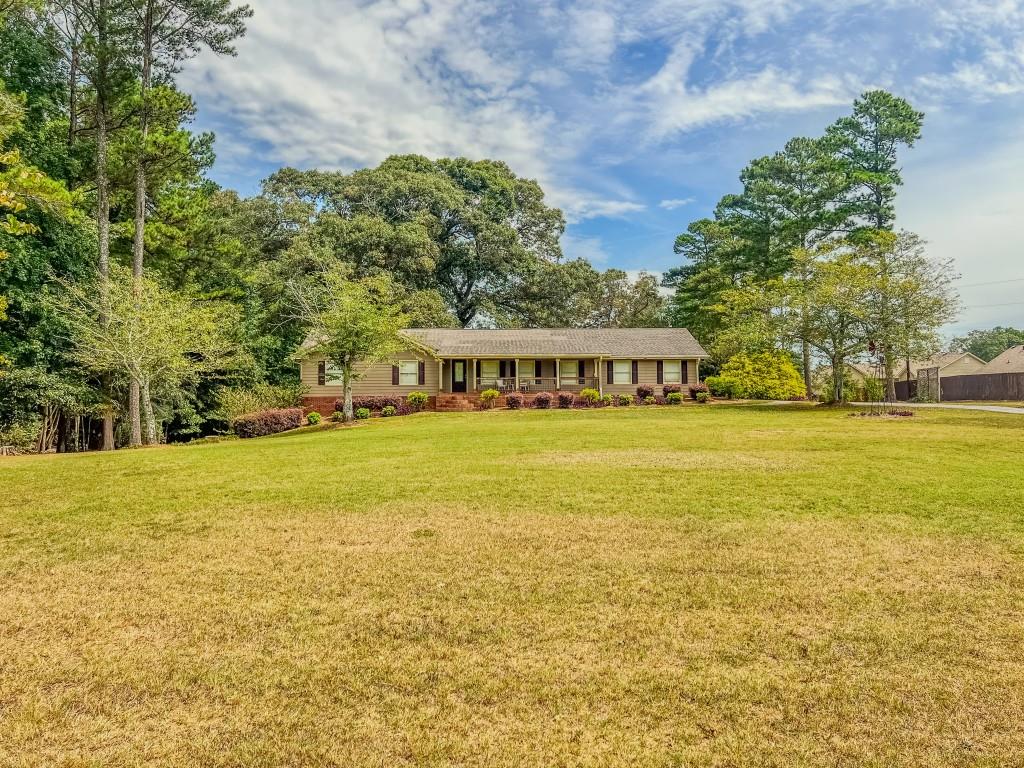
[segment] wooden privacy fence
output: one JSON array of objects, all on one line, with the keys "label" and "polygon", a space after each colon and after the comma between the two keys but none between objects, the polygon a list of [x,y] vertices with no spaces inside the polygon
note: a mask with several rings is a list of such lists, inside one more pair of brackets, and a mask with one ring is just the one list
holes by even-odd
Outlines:
[{"label": "wooden privacy fence", "polygon": [[[939,378],[940,401],[971,400],[995,400],[1024,401],[1024,373],[1012,373],[979,374],[943,377]],[[908,381],[896,381],[896,395],[898,400],[906,401],[914,397],[921,385],[915,380]]]},{"label": "wooden privacy fence", "polygon": [[941,378],[941,401],[963,400],[999,400],[1024,401],[1024,373],[997,373],[993,374],[981,374],[946,377]]}]

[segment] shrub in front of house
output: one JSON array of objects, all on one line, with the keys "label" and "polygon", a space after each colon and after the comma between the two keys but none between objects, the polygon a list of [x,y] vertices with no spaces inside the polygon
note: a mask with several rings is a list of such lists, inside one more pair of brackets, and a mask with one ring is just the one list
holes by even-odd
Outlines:
[{"label": "shrub in front of house", "polygon": [[406,402],[409,408],[415,412],[423,410],[429,404],[429,397],[426,392],[414,391],[407,396]]},{"label": "shrub in front of house", "polygon": [[336,410],[331,414],[330,419],[332,422],[339,423],[344,422],[345,420],[344,412],[340,410]]},{"label": "shrub in front of house", "polygon": [[598,390],[591,388],[584,388],[579,394],[579,400],[581,404],[588,406],[593,406],[597,404],[600,399],[600,394]]},{"label": "shrub in front of house", "polygon": [[506,405],[508,409],[517,410],[522,408],[524,404],[524,398],[522,394],[516,393],[510,393],[506,395]]},{"label": "shrub in front of house", "polygon": [[287,409],[301,406],[303,395],[308,394],[308,388],[302,385],[289,385],[277,386],[266,384],[259,384],[249,387],[233,387],[220,390],[218,394],[218,415],[226,421],[231,422],[240,417],[272,410]]},{"label": "shrub in front of house", "polygon": [[654,387],[647,385],[639,385],[636,389],[636,397],[639,402],[644,402],[649,397],[653,397],[654,393]]},{"label": "shrub in front of house", "polygon": [[534,396],[533,403],[533,407],[539,409],[546,409],[550,408],[553,398],[552,394],[547,392],[540,392]]},{"label": "shrub in front of house", "polygon": [[308,414],[306,418],[308,424],[312,426],[320,424],[322,420],[321,413],[314,411]]},{"label": "shrub in front of house", "polygon": [[724,378],[719,376],[709,376],[704,382],[712,396],[729,399],[738,396],[736,382]]},{"label": "shrub in front of house", "polygon": [[365,420],[370,418],[371,412],[369,408],[363,407],[355,409],[354,413],[355,419],[360,420]]},{"label": "shrub in front of house", "polygon": [[611,394],[605,394],[601,396],[599,401],[600,405],[606,407],[615,405],[615,396]]},{"label": "shrub in front of house", "polygon": [[711,401],[711,394],[705,391],[701,391],[696,394],[696,398],[695,398],[698,403],[707,403]]},{"label": "shrub in front of house", "polygon": [[557,399],[558,407],[563,409],[572,408],[576,399],[574,394],[570,392],[557,392]]},{"label": "shrub in front of house", "polygon": [[705,383],[696,383],[689,385],[688,390],[691,399],[696,400],[697,398],[697,394],[701,392],[709,392],[709,386]]},{"label": "shrub in front of house", "polygon": [[[398,396],[362,396],[353,398],[353,409],[365,408],[373,413],[382,411],[386,407],[390,406],[396,409],[403,403],[403,398]],[[335,410],[344,410],[344,403],[343,399],[338,399],[335,404]]]},{"label": "shrub in front of house", "polygon": [[481,391],[480,396],[481,404],[483,408],[488,409],[492,408],[497,400],[500,396],[500,392],[497,390],[492,388]]},{"label": "shrub in front of house", "polygon": [[681,391],[674,391],[668,393],[665,397],[667,404],[673,405],[677,405],[682,403],[684,399],[683,395]]},{"label": "shrub in front of house", "polygon": [[231,424],[235,432],[240,438],[254,438],[278,433],[301,427],[306,418],[302,408],[289,408],[287,409],[272,409],[249,414],[245,414],[235,418]]},{"label": "shrub in front of house", "polygon": [[616,404],[619,406],[631,406],[635,401],[634,395],[629,394],[619,394],[616,398]]},{"label": "shrub in front of house", "polygon": [[398,410],[396,407],[389,405],[381,408],[381,417],[389,417],[397,415]]},{"label": "shrub in front of house", "polygon": [[682,393],[682,388],[680,384],[665,384],[662,389],[663,395],[666,397],[673,393]]},{"label": "shrub in front of house", "polygon": [[653,405],[657,404],[657,400],[653,394],[645,396],[642,400],[643,404],[648,405]]}]

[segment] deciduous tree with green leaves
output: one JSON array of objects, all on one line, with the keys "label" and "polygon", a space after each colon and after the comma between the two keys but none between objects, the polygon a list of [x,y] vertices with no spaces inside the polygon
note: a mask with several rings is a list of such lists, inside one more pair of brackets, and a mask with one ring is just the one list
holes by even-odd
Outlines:
[{"label": "deciduous tree with green leaves", "polygon": [[349,422],[354,416],[352,401],[352,386],[362,366],[385,359],[402,348],[399,331],[408,326],[407,316],[401,311],[400,290],[387,275],[353,279],[348,269],[333,269],[322,274],[318,282],[292,283],[291,292],[295,316],[307,330],[307,339],[296,353],[304,357],[312,355],[322,357],[341,372],[343,381],[344,417]]},{"label": "deciduous tree with green leaves", "polygon": [[1024,344],[1024,330],[1007,327],[998,326],[991,329],[975,330],[954,339],[951,346],[953,350],[969,352],[988,362],[1012,347]]}]

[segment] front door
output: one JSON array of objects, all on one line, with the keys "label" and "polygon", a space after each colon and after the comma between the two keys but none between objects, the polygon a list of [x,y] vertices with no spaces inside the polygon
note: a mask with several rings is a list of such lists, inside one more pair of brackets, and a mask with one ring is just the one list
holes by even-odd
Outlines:
[{"label": "front door", "polygon": [[452,363],[452,373],[451,392],[467,392],[467,364],[465,360],[454,360]]}]

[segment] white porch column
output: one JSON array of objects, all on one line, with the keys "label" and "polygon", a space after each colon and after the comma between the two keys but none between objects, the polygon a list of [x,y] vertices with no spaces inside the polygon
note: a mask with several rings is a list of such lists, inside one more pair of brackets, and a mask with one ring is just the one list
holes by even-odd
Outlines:
[{"label": "white porch column", "polygon": [[556,385],[555,389],[556,391],[560,390],[560,359],[556,358],[555,361],[555,381]]},{"label": "white porch column", "polygon": [[517,393],[519,391],[520,369],[520,361],[517,357],[514,361],[515,370],[514,385],[514,389]]},{"label": "white porch column", "polygon": [[597,381],[599,394],[603,397],[603,378],[601,374],[601,370],[603,367],[603,361],[600,357],[595,360],[595,377]]},{"label": "white porch column", "polygon": [[444,371],[444,360],[438,360],[438,374],[439,378],[438,383],[438,392],[445,392]]},{"label": "white porch column", "polygon": [[475,358],[470,360],[470,370],[468,373],[467,379],[469,383],[468,392],[474,392],[477,388],[476,375],[477,361]]}]

